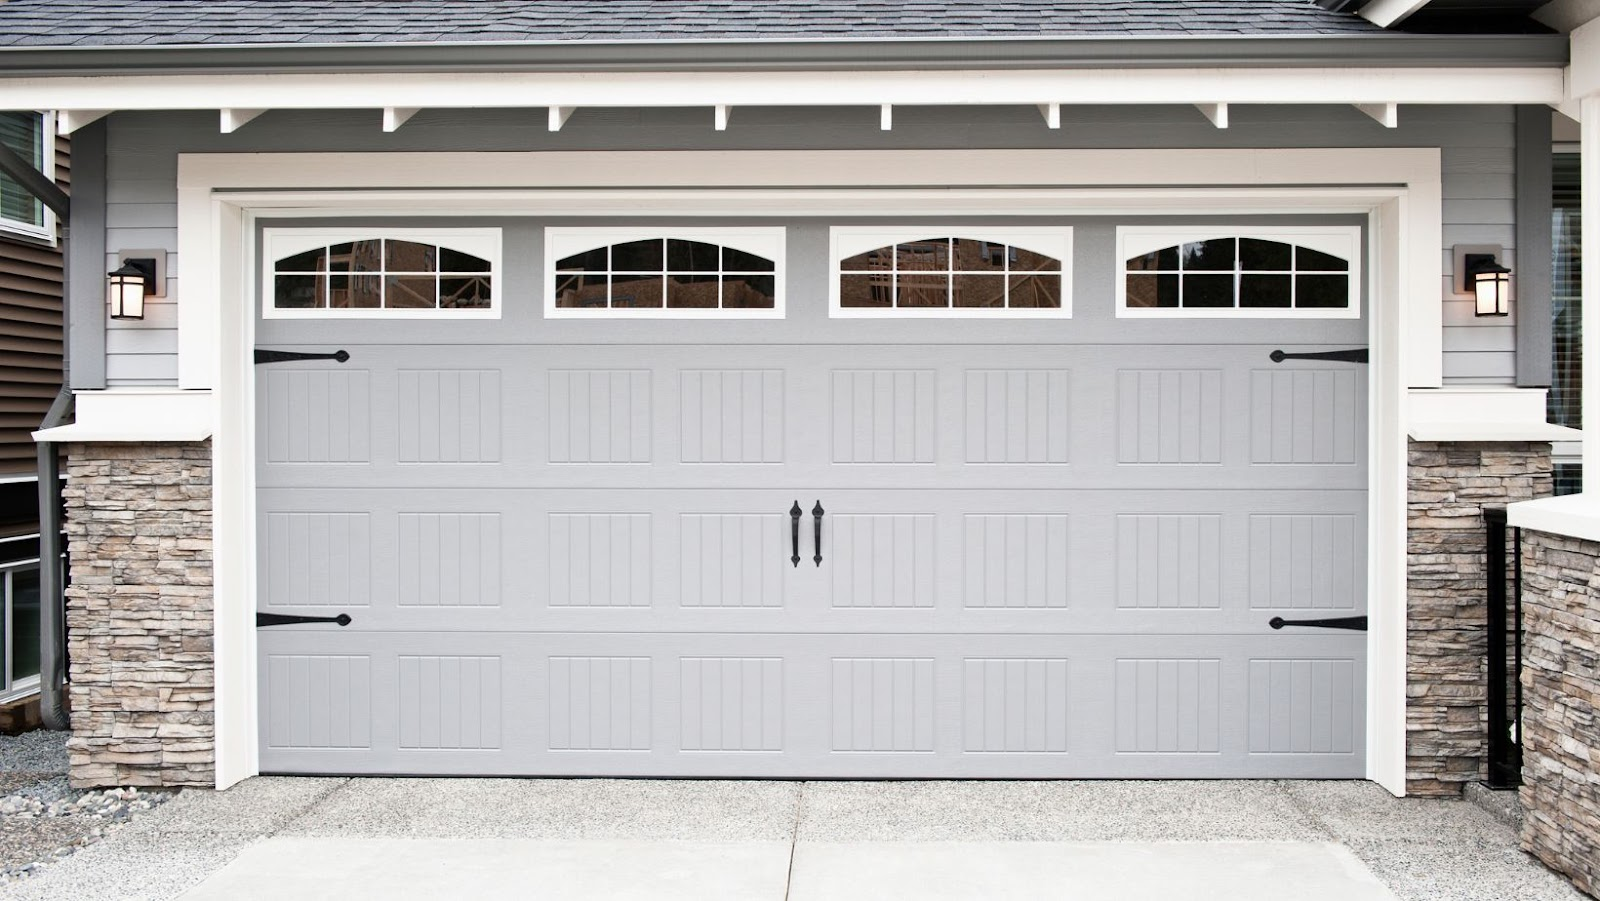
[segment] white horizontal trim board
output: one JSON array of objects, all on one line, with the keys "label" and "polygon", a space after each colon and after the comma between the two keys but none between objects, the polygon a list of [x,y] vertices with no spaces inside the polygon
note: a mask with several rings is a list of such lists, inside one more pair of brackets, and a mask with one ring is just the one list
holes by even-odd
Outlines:
[{"label": "white horizontal trim board", "polygon": [[445,108],[956,105],[1281,103],[1286,104],[1486,104],[1559,103],[1566,99],[1565,76],[1561,68],[1336,67],[1318,68],[1036,69],[1030,70],[906,71],[532,73],[521,72],[66,76],[0,77],[0,107],[75,110],[238,109],[382,109],[392,107]]}]

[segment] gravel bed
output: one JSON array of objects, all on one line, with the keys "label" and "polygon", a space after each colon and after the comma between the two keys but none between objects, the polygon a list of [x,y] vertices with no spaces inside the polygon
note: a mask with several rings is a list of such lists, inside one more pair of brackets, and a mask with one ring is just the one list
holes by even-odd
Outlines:
[{"label": "gravel bed", "polygon": [[67,780],[66,732],[37,731],[15,736],[0,736],[0,885],[27,876],[40,867],[63,858],[121,828],[134,817],[162,803],[172,795],[167,792],[122,788],[83,790],[71,788]]},{"label": "gravel bed", "polygon": [[36,730],[31,732],[10,736],[0,736],[0,773],[25,773],[66,774],[68,767],[66,743],[69,732]]}]

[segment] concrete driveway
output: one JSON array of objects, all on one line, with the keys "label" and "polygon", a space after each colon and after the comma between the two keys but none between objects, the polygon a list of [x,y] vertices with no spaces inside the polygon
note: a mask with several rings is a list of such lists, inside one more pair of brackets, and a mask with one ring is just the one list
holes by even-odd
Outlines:
[{"label": "concrete driveway", "polygon": [[187,791],[112,837],[23,882],[0,889],[0,899],[342,899],[363,898],[676,899],[760,901],[852,901],[856,899],[1282,899],[1356,901],[1371,899],[1580,899],[1560,879],[1517,850],[1511,829],[1470,803],[1394,799],[1372,784],[1347,782],[989,782],[809,783],[689,781],[255,778],[225,793]]}]

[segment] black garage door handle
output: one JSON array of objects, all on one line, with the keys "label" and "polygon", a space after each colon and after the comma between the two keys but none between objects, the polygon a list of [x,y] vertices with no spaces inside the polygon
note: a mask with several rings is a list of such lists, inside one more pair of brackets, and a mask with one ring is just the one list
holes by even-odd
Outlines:
[{"label": "black garage door handle", "polygon": [[335,623],[341,627],[348,626],[353,620],[348,614],[342,613],[336,616],[326,617],[262,613],[257,612],[256,617],[256,627],[263,627],[310,623]]}]

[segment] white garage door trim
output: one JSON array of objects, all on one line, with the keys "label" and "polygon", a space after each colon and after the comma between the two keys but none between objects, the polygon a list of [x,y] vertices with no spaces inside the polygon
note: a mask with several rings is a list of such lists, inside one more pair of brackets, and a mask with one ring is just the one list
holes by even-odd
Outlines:
[{"label": "white garage door trim", "polygon": [[[1404,512],[1406,379],[1421,387],[1438,384],[1440,314],[1429,269],[1441,236],[1439,154],[1433,150],[1173,151],[921,152],[837,152],[838,163],[887,185],[926,178],[934,170],[978,158],[998,172],[1069,172],[1079,181],[1109,184],[1133,180],[1135,165],[1149,177],[1204,155],[1212,176],[1230,187],[1120,193],[1125,214],[1272,213],[1293,205],[1301,212],[1365,213],[1371,226],[1372,334],[1370,594],[1368,776],[1398,795],[1404,792]],[[190,290],[180,310],[180,366],[190,387],[216,388],[209,401],[217,419],[214,472],[218,787],[226,787],[258,772],[254,610],[254,392],[248,351],[253,342],[249,303],[255,272],[255,219],[340,213],[484,214],[487,208],[560,213],[523,191],[496,192],[497,201],[455,208],[438,205],[423,192],[309,194],[304,187],[376,188],[403,173],[416,175],[420,157],[450,157],[464,164],[472,154],[266,154],[243,160],[222,155],[186,155],[180,159],[179,245]],[[593,212],[596,199],[642,212],[724,214],[766,207],[769,213],[821,207],[840,217],[871,214],[1017,215],[1019,211],[1076,216],[1119,209],[1114,192],[1085,188],[936,192],[879,189],[743,192],[733,204],[727,192],[663,191],[546,192],[572,213]],[[685,154],[673,154],[671,178],[651,154],[618,154],[638,165],[612,167],[597,155],[584,155],[594,167],[582,183],[605,171],[683,183]],[[706,154],[696,174],[707,183],[728,184],[728,154]],[[758,174],[787,154],[754,153],[736,156]],[[530,170],[574,177],[571,166],[538,168],[539,159],[572,155],[526,154]],[[293,185],[299,190],[272,191],[272,184]],[[469,170],[429,166],[429,173]],[[1329,186],[1259,188],[1271,184]],[[752,185],[771,180],[752,173]],[[814,168],[820,154],[804,155]]]}]

